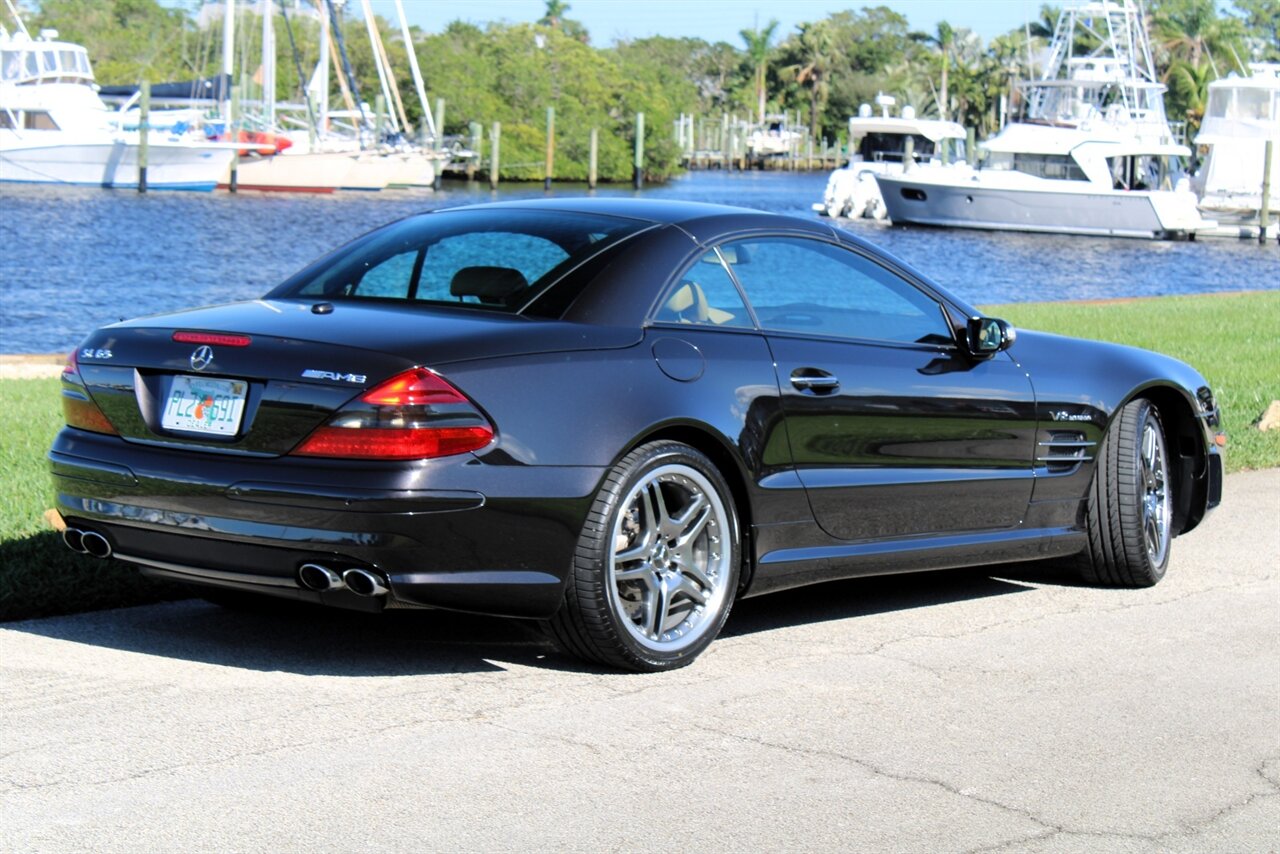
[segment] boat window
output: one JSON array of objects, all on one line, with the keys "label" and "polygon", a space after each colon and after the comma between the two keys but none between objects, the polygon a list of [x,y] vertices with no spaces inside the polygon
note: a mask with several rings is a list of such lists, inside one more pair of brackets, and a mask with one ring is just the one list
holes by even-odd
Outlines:
[{"label": "boat window", "polygon": [[439,212],[410,218],[372,232],[311,265],[270,293],[272,297],[322,297],[328,299],[395,299],[423,303],[463,305],[497,311],[517,312],[537,295],[555,287],[568,272],[610,246],[649,225],[643,221],[577,213],[506,209]]},{"label": "boat window", "polygon": [[1249,120],[1269,120],[1271,116],[1271,91],[1259,88],[1254,89],[1241,89],[1238,93],[1238,118]]},{"label": "boat window", "polygon": [[11,129],[15,128],[15,116],[8,109],[0,108],[0,129]]},{"label": "boat window", "polygon": [[49,113],[45,111],[26,111],[24,119],[24,128],[34,130],[59,130],[58,126]]},{"label": "boat window", "polygon": [[63,70],[74,73],[80,71],[77,61],[76,52],[68,50],[63,50],[59,52],[60,65]]},{"label": "boat window", "polygon": [[42,51],[43,70],[51,72],[56,72],[57,68],[57,59],[56,52],[51,50]]},{"label": "boat window", "polygon": [[914,160],[931,159],[935,152],[935,144],[925,136],[914,134],[872,132],[864,135],[859,145],[859,152],[864,162],[902,162],[905,156],[905,140],[909,135],[913,138]]},{"label": "boat window", "polygon": [[1087,176],[1076,161],[1069,155],[1012,153],[1004,152],[989,152],[983,168],[995,170],[1012,170],[1044,179],[1086,181]]},{"label": "boat window", "polygon": [[906,344],[951,345],[954,339],[938,302],[894,272],[853,251],[818,240],[774,237],[737,240],[722,247],[763,329],[851,339],[887,341]]},{"label": "boat window", "polygon": [[36,52],[32,51],[24,53],[24,72],[26,76],[37,76],[39,72],[38,58]]}]

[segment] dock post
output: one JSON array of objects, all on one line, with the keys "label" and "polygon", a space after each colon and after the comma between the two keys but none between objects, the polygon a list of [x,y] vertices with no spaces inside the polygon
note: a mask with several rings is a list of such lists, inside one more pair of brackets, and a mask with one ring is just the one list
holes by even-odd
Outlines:
[{"label": "dock post", "polygon": [[720,148],[722,152],[722,159],[721,164],[723,169],[727,171],[732,168],[732,139],[730,133],[730,116],[725,113],[722,117],[722,122],[720,144]]},{"label": "dock post", "polygon": [[634,169],[634,187],[638,190],[642,188],[643,182],[644,154],[644,113],[639,111],[636,115],[635,134]]},{"label": "dock post", "polygon": [[[240,110],[240,87],[238,83],[231,87],[229,107],[227,135],[230,141],[238,145],[238,118]],[[238,190],[238,169],[240,162],[240,150],[237,146],[232,157],[229,185],[229,191],[235,194]]]},{"label": "dock post", "polygon": [[138,193],[147,193],[148,162],[150,93],[150,84],[148,80],[142,80],[140,88],[139,122],[138,171]]},{"label": "dock post", "polygon": [[[444,127],[446,102],[444,98],[436,98],[434,117],[436,127],[435,146],[436,153],[443,152],[445,147],[444,134]],[[443,159],[437,161],[433,183],[433,189],[438,190],[442,189],[443,171]]]},{"label": "dock post", "polygon": [[473,121],[469,123],[470,142],[469,147],[475,156],[468,160],[466,168],[466,176],[469,181],[475,180],[477,164],[480,160],[482,155],[483,133],[482,125],[478,122]]},{"label": "dock post", "polygon": [[907,133],[904,140],[903,167],[904,173],[911,171],[914,165],[914,137]]},{"label": "dock post", "polygon": [[598,173],[598,129],[593,127],[590,131],[589,142],[588,185],[588,190],[595,190],[597,185]]},{"label": "dock post", "polygon": [[497,190],[499,182],[500,154],[500,146],[501,122],[494,122],[491,130],[489,183],[492,190]]},{"label": "dock post", "polygon": [[375,97],[374,106],[374,142],[375,146],[381,143],[383,138],[384,126],[384,117],[386,113],[387,106],[385,96],[380,94]]},{"label": "dock post", "polygon": [[977,166],[976,136],[976,132],[974,128],[970,127],[966,129],[966,160],[970,166]]},{"label": "dock post", "polygon": [[1261,202],[1259,212],[1259,244],[1265,243],[1267,229],[1270,223],[1270,209],[1271,175],[1274,151],[1273,141],[1269,139],[1265,141],[1264,152],[1262,188]]},{"label": "dock post", "polygon": [[545,158],[544,191],[550,191],[552,184],[554,161],[555,135],[555,110],[554,106],[548,106],[546,113],[546,147]]}]

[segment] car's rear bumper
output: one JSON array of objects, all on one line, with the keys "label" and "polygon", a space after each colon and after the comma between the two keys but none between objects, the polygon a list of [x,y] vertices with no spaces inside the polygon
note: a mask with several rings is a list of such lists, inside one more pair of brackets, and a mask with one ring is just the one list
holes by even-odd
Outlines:
[{"label": "car's rear bumper", "polygon": [[[117,438],[67,428],[58,436],[49,455],[60,512],[70,527],[102,533],[118,558],[142,566],[147,573],[215,587],[239,589],[363,610],[423,606],[523,617],[547,617],[558,608],[580,529],[604,469],[484,464],[469,455],[421,463],[374,464],[300,458],[248,459],[134,445]],[[386,581],[389,594],[365,599],[347,590],[316,592],[300,584],[297,571],[305,563],[368,569]]]}]

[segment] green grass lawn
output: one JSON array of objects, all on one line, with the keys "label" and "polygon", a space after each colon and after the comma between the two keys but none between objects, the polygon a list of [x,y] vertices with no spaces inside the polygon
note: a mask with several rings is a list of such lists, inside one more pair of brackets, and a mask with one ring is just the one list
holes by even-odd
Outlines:
[{"label": "green grass lawn", "polygon": [[[1280,431],[1262,433],[1253,425],[1271,400],[1280,399],[1280,292],[1241,295],[1181,297],[1102,304],[1032,303],[987,307],[988,312],[1028,328],[1130,344],[1164,352],[1189,362],[1207,377],[1223,407],[1228,435],[1227,464],[1229,470],[1280,466]],[[44,455],[62,422],[58,379],[0,381],[0,569],[0,621],[141,603],[175,595],[178,588],[146,581],[133,569],[71,553],[48,527],[42,513],[54,503]]]}]

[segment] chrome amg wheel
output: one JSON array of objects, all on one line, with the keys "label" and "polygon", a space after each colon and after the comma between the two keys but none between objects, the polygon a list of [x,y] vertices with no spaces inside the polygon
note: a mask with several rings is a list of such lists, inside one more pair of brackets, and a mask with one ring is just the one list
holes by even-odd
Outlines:
[{"label": "chrome amg wheel", "polygon": [[1158,421],[1149,419],[1144,423],[1141,441],[1141,461],[1140,476],[1143,489],[1142,512],[1143,528],[1148,558],[1152,565],[1160,566],[1165,563],[1170,542],[1171,494],[1167,484],[1167,457],[1163,435]]},{"label": "chrome amg wheel", "polygon": [[726,621],[737,589],[741,560],[737,513],[728,484],[710,459],[696,449],[678,442],[660,441],[640,446],[625,456],[606,476],[584,524],[562,608],[544,625],[564,650],[591,660],[631,670],[657,671],[686,666],[710,644]]},{"label": "chrome amg wheel", "polygon": [[706,477],[690,466],[671,463],[648,473],[628,493],[613,524],[608,593],[611,607],[637,642],[656,651],[679,651],[698,641],[711,625],[711,616],[717,614],[728,591],[725,582],[730,551],[723,547],[723,536],[728,527],[727,513],[719,495]]}]

